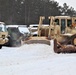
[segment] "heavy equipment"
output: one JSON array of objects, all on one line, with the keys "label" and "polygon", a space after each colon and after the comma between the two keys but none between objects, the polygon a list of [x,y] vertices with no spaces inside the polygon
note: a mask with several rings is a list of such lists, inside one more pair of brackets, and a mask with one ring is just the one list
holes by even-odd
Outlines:
[{"label": "heavy equipment", "polygon": [[44,36],[48,38],[46,39],[54,39],[54,43],[55,41],[54,46],[54,50],[56,53],[63,52],[76,52],[76,46],[75,48],[76,44],[76,17],[64,16],[50,16],[48,17],[50,21],[49,27],[48,25],[46,26],[45,27],[42,23],[45,18],[44,16],[39,18],[41,19],[40,20],[38,28],[38,35],[39,37],[43,37]]},{"label": "heavy equipment", "polygon": [[48,18],[50,22],[50,24],[49,25],[45,25],[44,26],[43,21],[45,18],[44,16],[40,16],[39,24],[38,28],[38,32],[37,36],[33,37],[33,36],[29,38],[29,40],[25,42],[30,44],[31,43],[39,43],[50,44],[50,40],[53,39],[54,39],[54,50],[56,53],[65,52],[76,52],[76,17],[64,16],[49,16]]}]

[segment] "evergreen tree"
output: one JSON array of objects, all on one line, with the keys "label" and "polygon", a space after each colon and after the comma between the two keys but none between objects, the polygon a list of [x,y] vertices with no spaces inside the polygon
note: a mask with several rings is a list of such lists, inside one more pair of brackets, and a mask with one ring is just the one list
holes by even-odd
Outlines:
[{"label": "evergreen tree", "polygon": [[[71,16],[76,16],[76,12],[73,7],[68,6],[65,2],[63,5],[63,7],[59,6],[59,3],[57,1],[51,0],[30,0],[32,1],[28,0],[0,0],[0,21],[3,21],[7,24],[29,24],[27,25],[34,23],[38,23],[39,21],[39,17],[42,16],[48,17],[49,16],[58,16],[62,15]],[[45,23],[48,23],[48,18],[46,18],[45,21]]]}]

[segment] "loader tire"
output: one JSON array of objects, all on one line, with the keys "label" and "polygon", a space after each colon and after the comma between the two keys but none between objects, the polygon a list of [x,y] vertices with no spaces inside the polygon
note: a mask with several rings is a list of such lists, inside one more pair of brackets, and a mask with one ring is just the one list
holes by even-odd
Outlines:
[{"label": "loader tire", "polygon": [[71,37],[70,41],[71,39],[71,44],[75,46],[76,46],[76,34],[75,34]]},{"label": "loader tire", "polygon": [[74,39],[73,37],[72,44],[73,45],[75,45],[76,47],[76,36]]}]

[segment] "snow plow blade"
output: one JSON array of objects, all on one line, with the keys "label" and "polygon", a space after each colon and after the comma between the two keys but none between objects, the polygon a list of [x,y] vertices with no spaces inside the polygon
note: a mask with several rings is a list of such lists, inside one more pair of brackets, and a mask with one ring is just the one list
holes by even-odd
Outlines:
[{"label": "snow plow blade", "polygon": [[25,40],[25,44],[38,44],[36,43],[41,44],[45,44],[50,45],[50,40],[49,40],[45,37],[31,37],[27,40]]}]

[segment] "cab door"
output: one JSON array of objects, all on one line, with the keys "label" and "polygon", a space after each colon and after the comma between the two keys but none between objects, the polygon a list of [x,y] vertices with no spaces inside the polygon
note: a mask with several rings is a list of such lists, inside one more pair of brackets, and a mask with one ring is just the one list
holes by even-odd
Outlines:
[{"label": "cab door", "polygon": [[65,33],[66,21],[65,19],[61,19],[61,33],[64,34]]}]

